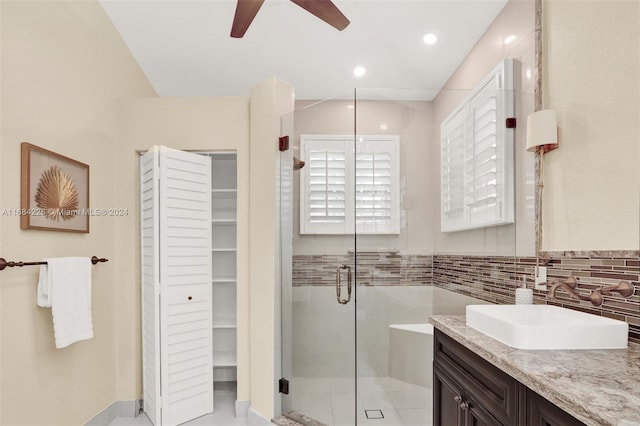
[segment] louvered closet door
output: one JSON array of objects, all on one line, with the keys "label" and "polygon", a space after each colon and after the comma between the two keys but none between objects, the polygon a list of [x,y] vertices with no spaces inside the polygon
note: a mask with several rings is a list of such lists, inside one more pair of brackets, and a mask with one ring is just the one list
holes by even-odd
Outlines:
[{"label": "louvered closet door", "polygon": [[[145,364],[152,352],[157,363],[159,354],[159,387],[157,382],[148,381],[152,389],[145,389],[145,410],[154,424],[171,425],[179,424],[213,411],[212,309],[211,288],[212,277],[211,250],[211,157],[154,147],[156,173],[159,183],[152,193],[159,200],[153,204],[159,209],[147,214],[154,218],[158,232],[153,236],[159,239],[159,244],[148,242],[157,252],[157,267],[159,282],[155,287],[159,294],[159,313],[155,314],[159,321],[159,341],[144,341],[143,355]],[[150,315],[143,319],[143,328],[151,331]],[[161,401],[161,405],[157,404],[148,411],[147,406],[148,399]],[[151,377],[151,366],[143,365],[143,375]],[[150,310],[145,304],[143,312]]]},{"label": "louvered closet door", "polygon": [[157,153],[149,151],[140,158],[140,187],[141,225],[141,271],[142,357],[143,389],[144,411],[155,426],[161,424],[160,389],[160,309],[159,302],[160,298],[159,243],[159,220],[158,175],[159,171],[157,163],[158,159]]}]

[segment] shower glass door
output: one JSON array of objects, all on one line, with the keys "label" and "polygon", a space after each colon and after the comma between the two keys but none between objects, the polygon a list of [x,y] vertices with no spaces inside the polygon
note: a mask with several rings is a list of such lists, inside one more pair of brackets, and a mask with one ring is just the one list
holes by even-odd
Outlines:
[{"label": "shower glass door", "polygon": [[282,413],[303,423],[313,420],[329,425],[356,425],[356,302],[357,278],[355,224],[355,105],[354,92],[350,91],[334,98],[320,102],[297,101],[295,111],[282,119],[282,134],[288,136],[289,149],[280,153],[280,205],[282,292],[282,375],[288,382],[288,393],[282,395]]},{"label": "shower glass door", "polygon": [[427,324],[431,306],[432,286],[433,230],[438,177],[434,160],[439,158],[439,144],[435,141],[432,103],[428,101],[435,92],[385,89],[357,89],[356,94],[356,160],[355,199],[357,247],[356,266],[358,273],[356,324],[357,382],[357,425],[377,424],[426,426],[431,424],[431,408],[430,363],[427,353],[430,343],[425,340],[414,345],[399,327],[408,324]]}]

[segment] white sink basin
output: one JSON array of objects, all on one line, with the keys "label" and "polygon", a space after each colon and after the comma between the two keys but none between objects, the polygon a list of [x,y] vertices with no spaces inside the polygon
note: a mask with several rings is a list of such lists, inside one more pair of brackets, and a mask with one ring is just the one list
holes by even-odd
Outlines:
[{"label": "white sink basin", "polygon": [[537,350],[542,349],[603,349],[626,348],[628,337],[628,324],[625,322],[550,305],[467,305],[466,310],[466,324],[471,327],[509,346],[521,349]]}]

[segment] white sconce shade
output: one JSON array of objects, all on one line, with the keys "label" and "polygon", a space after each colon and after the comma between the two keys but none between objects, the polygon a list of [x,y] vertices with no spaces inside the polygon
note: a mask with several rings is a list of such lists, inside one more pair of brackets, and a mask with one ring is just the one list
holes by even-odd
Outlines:
[{"label": "white sconce shade", "polygon": [[558,142],[556,110],[540,110],[529,115],[527,121],[527,132],[526,147],[527,151],[533,152],[537,151],[540,146],[544,147],[545,152],[555,149]]}]

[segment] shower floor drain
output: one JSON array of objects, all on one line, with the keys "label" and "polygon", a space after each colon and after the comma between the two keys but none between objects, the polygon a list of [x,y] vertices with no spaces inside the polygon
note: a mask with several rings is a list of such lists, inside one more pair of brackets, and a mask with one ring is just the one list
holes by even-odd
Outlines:
[{"label": "shower floor drain", "polygon": [[365,415],[367,419],[384,419],[384,416],[382,410],[365,410]]}]

